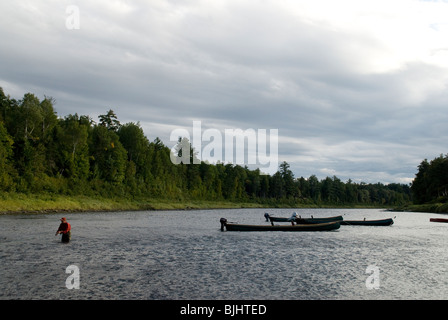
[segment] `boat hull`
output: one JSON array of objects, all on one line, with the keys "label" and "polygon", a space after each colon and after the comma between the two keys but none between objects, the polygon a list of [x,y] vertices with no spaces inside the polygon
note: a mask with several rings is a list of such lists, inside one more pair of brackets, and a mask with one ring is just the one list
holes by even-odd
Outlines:
[{"label": "boat hull", "polygon": [[387,218],[389,219],[371,220],[345,220],[341,221],[340,225],[355,225],[374,226],[389,226],[393,224],[394,223],[392,218]]},{"label": "boat hull", "polygon": [[[298,223],[299,224],[317,224],[331,222],[338,221],[342,221],[344,217],[340,216],[336,216],[332,217],[314,218],[296,218],[294,222]],[[291,218],[279,217],[273,217],[269,216],[270,221],[273,222],[289,222]]]},{"label": "boat hull", "polygon": [[440,218],[430,218],[430,221],[433,222],[441,222],[448,223],[448,219]]},{"label": "boat hull", "polygon": [[340,228],[340,224],[337,220],[333,222],[324,223],[318,224],[307,224],[301,225],[303,224],[293,225],[256,225],[234,224],[228,224],[230,223],[225,224],[226,231],[295,231],[293,232],[302,231],[302,232],[309,231],[328,231],[335,230]]}]

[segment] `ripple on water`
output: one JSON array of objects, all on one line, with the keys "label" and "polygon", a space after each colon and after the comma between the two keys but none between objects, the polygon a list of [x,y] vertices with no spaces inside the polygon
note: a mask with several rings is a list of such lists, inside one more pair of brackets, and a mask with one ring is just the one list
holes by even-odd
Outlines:
[{"label": "ripple on water", "polygon": [[[14,216],[0,216],[0,256],[2,263],[0,282],[0,299],[446,299],[448,295],[448,275],[445,261],[447,256],[446,225],[430,224],[428,214],[394,213],[397,217],[392,227],[341,227],[338,231],[301,233],[275,232],[219,232],[219,217],[242,223],[264,224],[263,209],[230,210],[72,214],[67,217],[73,226],[72,243],[62,244],[54,234],[59,219],[53,215],[41,215],[38,220]],[[382,219],[390,214],[379,210],[323,210],[302,210],[300,215],[331,216],[342,214],[346,218],[372,217]],[[80,268],[80,290],[69,290],[65,287],[66,267],[73,264]],[[367,290],[366,285],[366,268],[373,265],[380,269],[380,286],[378,290]],[[270,211],[278,215],[290,215],[290,210],[276,209]]]}]

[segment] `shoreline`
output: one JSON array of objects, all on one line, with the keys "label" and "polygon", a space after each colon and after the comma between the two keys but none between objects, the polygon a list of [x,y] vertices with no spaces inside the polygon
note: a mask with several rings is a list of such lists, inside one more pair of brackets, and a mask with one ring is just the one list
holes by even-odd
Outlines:
[{"label": "shoreline", "polygon": [[135,199],[127,199],[81,196],[52,195],[48,194],[25,194],[14,193],[0,195],[0,215],[15,214],[42,214],[65,213],[106,212],[133,211],[158,211],[181,210],[198,210],[221,209],[256,208],[261,208],[273,207],[270,205],[264,205],[259,203],[245,202],[236,202],[221,200],[212,201],[208,200],[159,199],[155,198]]},{"label": "shoreline", "polygon": [[139,211],[158,211],[181,210],[200,210],[256,208],[258,209],[279,208],[289,208],[310,209],[314,208],[343,209],[382,209],[393,212],[422,212],[442,214],[448,214],[448,203],[438,203],[417,205],[409,204],[394,208],[381,206],[355,205],[346,204],[342,205],[299,203],[293,203],[281,202],[275,203],[271,202],[265,203],[245,201],[215,200],[166,199],[149,198],[131,199],[123,198],[123,199],[86,196],[75,196],[48,194],[34,194],[6,193],[0,195],[0,215],[15,214],[42,214],[65,213],[100,212]]},{"label": "shoreline", "polygon": [[40,214],[73,213],[93,212],[134,211],[158,211],[181,210],[202,210],[256,208],[260,209],[275,208],[329,208],[342,209],[346,208],[361,209],[371,208],[374,209],[391,209],[386,207],[372,206],[346,205],[323,205],[296,203],[297,204],[285,203],[277,203],[279,204],[253,202],[217,200],[161,199],[154,198],[138,199],[112,199],[100,197],[55,195],[49,194],[26,194],[13,193],[0,195],[0,215]]},{"label": "shoreline", "polygon": [[448,214],[448,203],[429,203],[427,204],[421,204],[417,205],[413,204],[409,204],[404,206],[391,209],[391,211],[402,212],[422,212],[438,214]]}]

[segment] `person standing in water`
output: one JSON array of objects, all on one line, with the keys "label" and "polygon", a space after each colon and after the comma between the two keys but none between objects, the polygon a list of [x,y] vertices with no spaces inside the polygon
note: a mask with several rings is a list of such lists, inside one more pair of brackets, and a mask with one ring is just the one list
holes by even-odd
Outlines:
[{"label": "person standing in water", "polygon": [[62,238],[61,241],[67,243],[70,241],[71,237],[71,226],[67,221],[65,217],[60,219],[61,223],[55,235],[62,234]]}]

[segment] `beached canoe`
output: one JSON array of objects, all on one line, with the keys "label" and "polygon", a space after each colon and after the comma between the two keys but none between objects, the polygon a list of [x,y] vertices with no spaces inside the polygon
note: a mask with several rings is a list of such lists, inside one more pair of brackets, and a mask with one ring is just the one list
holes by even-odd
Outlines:
[{"label": "beached canoe", "polygon": [[293,225],[252,225],[221,222],[221,230],[225,229],[228,231],[291,231],[295,232],[300,231],[304,232],[309,231],[329,231],[339,229],[340,225],[339,221],[330,222],[326,223],[318,224],[307,224],[303,225],[299,224]]},{"label": "beached canoe", "polygon": [[440,218],[430,218],[430,221],[433,222],[441,222],[448,223],[448,219]]},{"label": "beached canoe", "polygon": [[393,224],[394,223],[392,218],[386,218],[388,219],[372,220],[344,220],[339,223],[342,225],[355,225],[374,226],[389,226]]}]

